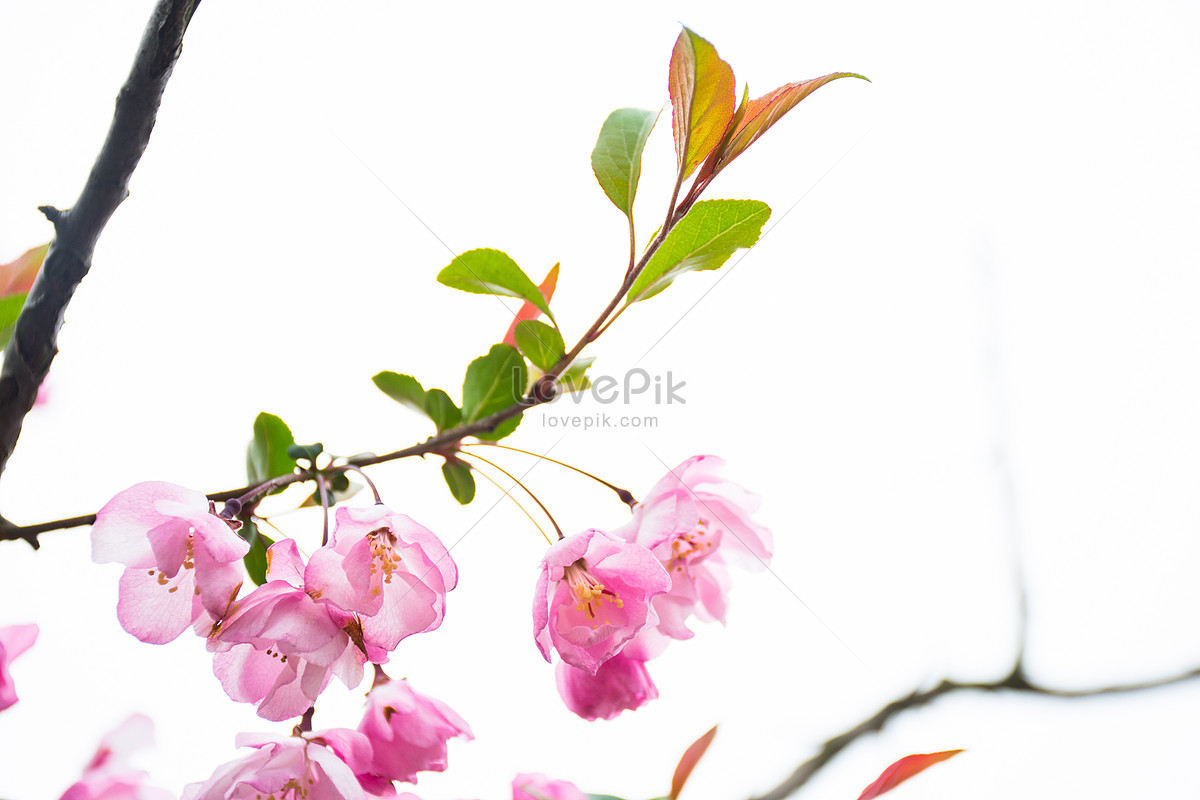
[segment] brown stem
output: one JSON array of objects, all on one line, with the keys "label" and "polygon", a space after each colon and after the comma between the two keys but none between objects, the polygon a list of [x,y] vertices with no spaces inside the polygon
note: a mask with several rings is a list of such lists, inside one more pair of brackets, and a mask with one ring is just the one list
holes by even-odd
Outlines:
[{"label": "brown stem", "polygon": [[310,706],[303,714],[299,723],[293,728],[293,735],[298,735],[301,733],[307,733],[312,731],[312,723],[315,712],[315,706]]}]

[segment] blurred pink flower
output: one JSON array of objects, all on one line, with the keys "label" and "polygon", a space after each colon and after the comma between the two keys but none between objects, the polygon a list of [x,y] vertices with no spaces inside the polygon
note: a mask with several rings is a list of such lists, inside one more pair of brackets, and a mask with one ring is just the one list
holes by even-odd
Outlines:
[{"label": "blurred pink flower", "polygon": [[[368,800],[351,767],[325,743],[322,737],[333,732],[279,738],[269,734],[239,734],[236,740],[237,746],[254,748],[253,752],[219,767],[207,781],[186,785],[182,795],[183,800],[264,800],[268,798],[303,798],[307,800]],[[353,731],[343,730],[338,733],[339,741],[348,742],[361,735]]]},{"label": "blurred pink flower", "polygon": [[682,463],[660,480],[634,509],[633,519],[612,534],[650,548],[671,575],[670,590],[656,597],[653,604],[659,620],[655,629],[640,636],[630,653],[648,659],[666,646],[666,638],[687,639],[694,634],[685,624],[692,613],[703,620],[724,622],[730,585],[728,567],[731,563],[753,571],[765,569],[771,557],[773,545],[771,532],[750,518],[760,505],[757,497],[717,475],[725,461],[713,456],[695,456]]},{"label": "blurred pink flower", "polygon": [[594,529],[564,539],[551,546],[544,557],[536,589],[533,611],[535,640],[544,657],[549,661],[551,648],[556,649],[565,662],[592,675],[645,626],[658,623],[650,598],[670,588],[670,579],[663,567],[648,549]]},{"label": "blurred pink flower", "polygon": [[629,657],[623,651],[611,657],[600,666],[594,676],[563,662],[556,664],[556,678],[558,690],[567,707],[578,716],[588,720],[613,719],[623,711],[637,709],[646,702],[658,697],[658,692],[643,662]]},{"label": "blurred pink flower", "polygon": [[239,562],[250,546],[234,532],[229,522],[215,515],[206,496],[198,492],[166,482],[143,482],[114,496],[98,513],[92,529],[93,560],[98,563],[117,562],[127,567],[119,583],[118,617],[123,627],[137,638],[148,643],[165,643],[174,639],[191,624],[201,627],[223,617],[240,587],[243,573]]},{"label": "blurred pink flower", "polygon": [[357,729],[370,741],[373,755],[371,773],[387,779],[416,783],[418,771],[445,771],[447,763],[447,740],[457,737],[473,739],[473,734],[468,724],[443,702],[414,691],[406,680],[386,680],[372,688],[367,697],[367,711]]},{"label": "blurred pink flower", "polygon": [[9,666],[13,660],[22,654],[33,645],[40,631],[36,624],[25,624],[0,628],[0,710],[6,709],[18,702],[15,685],[9,672]]},{"label": "blurred pink flower", "polygon": [[209,649],[215,652],[214,671],[228,695],[234,700],[258,704],[258,715],[276,721],[299,716],[313,704],[335,674],[350,688],[361,682],[365,654],[354,644],[350,632],[358,625],[349,614],[335,617],[336,609],[313,600],[300,584],[304,565],[293,539],[282,539],[267,550],[267,582],[234,604],[232,612],[216,625],[209,639]]},{"label": "blurred pink flower", "polygon": [[39,386],[35,397],[34,404],[35,407],[45,405],[49,402],[50,396],[52,393],[49,388],[49,375],[48,375]]},{"label": "blurred pink flower", "polygon": [[151,744],[153,735],[153,723],[146,715],[134,714],[103,737],[93,758],[85,768],[81,779],[66,790],[59,800],[174,800],[173,795],[162,789],[145,785],[146,772],[129,768],[128,761],[130,754]]},{"label": "blurred pink flower", "polygon": [[524,773],[516,776],[512,784],[512,794],[513,800],[588,800],[588,796],[581,791],[571,782],[559,780],[553,780],[540,773]]},{"label": "blurred pink flower", "polygon": [[374,649],[389,653],[404,638],[415,633],[431,631],[440,626],[445,613],[445,596],[457,583],[457,569],[443,543],[434,534],[405,515],[395,513],[383,505],[359,508],[339,507],[336,513],[336,525],[329,543],[313,554],[305,570],[305,587],[313,598],[361,616],[363,639],[374,660],[385,660],[383,655],[376,656]]}]

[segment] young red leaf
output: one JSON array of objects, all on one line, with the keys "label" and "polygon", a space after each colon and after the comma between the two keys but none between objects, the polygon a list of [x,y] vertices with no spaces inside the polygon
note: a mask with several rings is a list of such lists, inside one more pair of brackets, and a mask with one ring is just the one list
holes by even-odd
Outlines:
[{"label": "young red leaf", "polygon": [[[502,342],[516,348],[515,332],[517,324],[525,320],[536,320],[543,312],[527,300],[517,312]],[[556,287],[560,264],[556,263],[550,270],[546,277],[538,287],[547,304],[551,301]]]},{"label": "young red leaf", "polygon": [[858,800],[871,800],[891,790],[901,783],[935,764],[948,759],[962,752],[962,749],[952,750],[926,754],[916,754],[907,756],[897,761],[884,770],[882,774],[860,794]]},{"label": "young red leaf", "polygon": [[0,297],[5,297],[16,294],[27,293],[31,287],[36,276],[41,267],[49,246],[49,243],[30,249],[13,261],[7,264],[0,265]]},{"label": "young red leaf", "polygon": [[735,79],[731,67],[719,57],[711,44],[685,27],[676,42],[672,55],[669,73],[669,90],[673,112],[673,128],[680,174],[685,179],[720,142],[734,111],[735,99]]},{"label": "young red leaf", "polygon": [[713,173],[718,172],[746,149],[785,114],[817,89],[839,78],[852,77],[869,80],[863,76],[853,73],[833,73],[810,80],[788,84],[749,102],[733,133],[718,156]]},{"label": "young red leaf", "polygon": [[688,778],[696,765],[709,747],[717,731],[717,726],[714,726],[689,746],[681,758],[676,768],[672,779],[671,790],[668,796],[669,800],[677,800]]}]

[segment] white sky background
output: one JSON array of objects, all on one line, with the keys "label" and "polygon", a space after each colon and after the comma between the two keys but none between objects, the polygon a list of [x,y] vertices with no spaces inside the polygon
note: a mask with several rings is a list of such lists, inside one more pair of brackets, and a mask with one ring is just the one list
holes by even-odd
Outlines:
[{"label": "white sky background", "polygon": [[[3,515],[23,523],[89,512],[132,483],[157,478],[212,492],[244,484],[244,449],[255,413],[267,409],[337,454],[392,450],[428,436],[427,424],[381,396],[368,381],[381,368],[409,372],[457,397],[464,366],[503,333],[510,318],[498,302],[436,285],[450,249],[503,248],[536,279],[562,261],[556,314],[573,341],[619,285],[627,245],[623,220],[595,184],[588,158],[601,122],[613,108],[665,103],[669,53],[682,21],[710,40],[756,97],[780,84],[843,69],[865,73],[875,82],[836,81],[806,101],[718,179],[707,196],[761,198],[775,210],[761,245],[716,273],[691,275],[627,313],[593,349],[598,371],[619,376],[633,365],[686,382],[686,405],[562,403],[530,413],[509,443],[574,463],[643,495],[666,470],[696,452],[726,457],[728,476],[764,496],[760,519],[776,533],[775,575],[736,573],[728,628],[709,625],[650,665],[663,697],[616,722],[585,723],[564,710],[530,634],[529,606],[543,541],[521,513],[485,484],[471,507],[454,505],[431,459],[376,469],[384,500],[452,542],[461,577],[442,630],[403,642],[388,670],[453,706],[475,727],[476,742],[452,745],[450,772],[420,778],[422,798],[503,798],[516,771],[541,771],[633,800],[663,794],[681,750],[716,721],[722,730],[686,795],[694,800],[745,797],[773,786],[820,743],[920,685],[1004,675],[1015,651],[1014,551],[996,456],[1001,443],[1012,465],[1031,612],[1028,663],[1034,678],[1067,689],[1154,678],[1200,664],[1196,631],[1200,425],[1197,215],[1200,210],[1199,18],[1194,3],[920,4],[562,4],[238,3],[203,0],[147,152],[68,312],[46,406],[33,412],[0,487]],[[0,716],[0,796],[14,800],[55,797],[75,778],[101,734],[136,709],[156,719],[158,745],[139,762],[172,792],[232,758],[238,730],[286,730],[225,699],[195,636],[158,648],[133,641],[115,622],[117,567],[91,565],[86,530],[47,533],[37,554],[19,542],[0,546],[0,625],[38,621],[43,637],[15,666],[22,703]],[[888,764],[906,753],[969,749],[896,792],[895,798],[1154,797],[1193,791],[1200,686],[1087,702],[959,695],[907,716],[839,757],[800,797],[852,798]],[[75,2],[5,3],[0,18],[0,262],[51,237],[37,204],[71,205],[101,143],[152,2]],[[628,513],[603,490],[543,462],[527,478],[567,531],[620,525]],[[642,243],[663,216],[673,160],[666,115],[648,146],[638,206]],[[656,416],[656,429],[561,432],[542,415]],[[317,727],[356,725],[361,694],[333,684],[321,700]],[[319,542],[319,516],[295,514],[279,520],[310,552]],[[417,214],[417,220],[357,160],[361,159]]]}]

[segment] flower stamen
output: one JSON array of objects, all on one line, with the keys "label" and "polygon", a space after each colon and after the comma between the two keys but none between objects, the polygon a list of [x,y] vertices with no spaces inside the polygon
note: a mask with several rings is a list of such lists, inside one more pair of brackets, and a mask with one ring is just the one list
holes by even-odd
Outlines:
[{"label": "flower stamen", "polygon": [[564,578],[577,600],[575,608],[584,614],[589,621],[593,621],[593,627],[598,626],[595,622],[605,600],[619,608],[623,606],[623,601],[601,583],[587,568],[586,561],[580,559],[564,568]]}]

